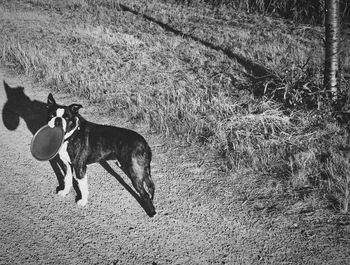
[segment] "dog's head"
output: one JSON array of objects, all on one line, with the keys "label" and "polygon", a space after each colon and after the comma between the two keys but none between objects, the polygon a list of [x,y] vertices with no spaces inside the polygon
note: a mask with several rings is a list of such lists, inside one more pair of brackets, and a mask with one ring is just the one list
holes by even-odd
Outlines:
[{"label": "dog's head", "polygon": [[78,112],[81,107],[82,109],[82,105],[78,104],[72,104],[68,106],[58,105],[54,99],[51,93],[50,93],[48,97],[47,103],[48,113],[48,125],[52,128],[57,126],[61,126],[65,134],[66,134],[76,129],[79,125],[79,119]]}]

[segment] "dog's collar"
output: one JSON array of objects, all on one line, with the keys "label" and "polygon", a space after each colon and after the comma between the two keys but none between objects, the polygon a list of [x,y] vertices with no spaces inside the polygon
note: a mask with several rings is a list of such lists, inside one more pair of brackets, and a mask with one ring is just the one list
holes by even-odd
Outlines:
[{"label": "dog's collar", "polygon": [[78,117],[75,117],[76,121],[76,124],[74,128],[66,134],[65,133],[64,140],[65,141],[69,140],[67,139],[69,138],[78,130],[80,129],[79,122],[79,121]]}]

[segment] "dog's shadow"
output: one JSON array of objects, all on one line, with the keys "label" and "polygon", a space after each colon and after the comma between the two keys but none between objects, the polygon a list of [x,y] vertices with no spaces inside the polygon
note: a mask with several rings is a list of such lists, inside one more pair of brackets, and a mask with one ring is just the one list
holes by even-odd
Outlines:
[{"label": "dog's shadow", "polygon": [[[2,118],[4,125],[8,130],[12,131],[16,130],[20,122],[21,117],[25,122],[29,131],[34,135],[39,129],[47,123],[47,104],[40,101],[30,99],[25,93],[23,87],[10,87],[4,80],[4,88],[6,93],[7,99],[2,111]],[[118,181],[138,202],[148,215],[151,216],[148,209],[137,193],[127,184],[119,174],[112,169],[106,161],[100,162],[100,163],[103,168],[118,180]],[[64,172],[67,170],[64,164],[57,156],[49,161],[52,168],[57,178],[58,186],[56,192],[64,188]],[[73,186],[77,194],[76,200],[81,199],[81,194],[78,188],[76,180],[74,181]]]},{"label": "dog's shadow", "polygon": [[[2,110],[2,118],[4,125],[8,130],[12,131],[16,130],[20,122],[21,117],[25,122],[29,131],[34,135],[39,129],[47,123],[47,108],[46,103],[39,101],[35,100],[31,100],[24,92],[24,88],[19,86],[17,87],[10,87],[4,80],[4,88],[6,93],[7,99]],[[58,185],[57,190],[62,189],[64,185],[63,178],[64,180],[64,173],[65,167],[61,160],[56,157],[49,161],[55,173],[58,181],[59,187]]]},{"label": "dog's shadow", "polygon": [[152,216],[153,218],[154,214],[152,214],[146,204],[141,198],[124,180],[108,163],[108,162],[104,160],[98,163],[109,173],[116,178],[117,181],[132,195],[144,210],[151,218]]}]

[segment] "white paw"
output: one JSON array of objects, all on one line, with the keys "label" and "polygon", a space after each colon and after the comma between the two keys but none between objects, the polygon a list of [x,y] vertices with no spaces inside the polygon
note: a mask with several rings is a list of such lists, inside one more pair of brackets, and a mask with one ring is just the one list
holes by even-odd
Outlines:
[{"label": "white paw", "polygon": [[77,201],[77,204],[80,206],[86,206],[87,202],[87,199],[81,199]]},{"label": "white paw", "polygon": [[68,193],[69,191],[64,190],[60,190],[59,192],[58,190],[58,195],[62,197],[65,197]]}]

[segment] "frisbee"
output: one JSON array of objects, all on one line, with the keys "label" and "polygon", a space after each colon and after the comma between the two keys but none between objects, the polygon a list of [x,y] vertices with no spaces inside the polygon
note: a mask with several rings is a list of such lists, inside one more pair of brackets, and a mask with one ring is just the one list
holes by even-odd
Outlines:
[{"label": "frisbee", "polygon": [[38,130],[33,137],[31,143],[31,152],[34,158],[40,161],[47,161],[55,157],[59,151],[63,143],[64,139],[64,133],[62,127],[56,127],[52,128],[48,125],[45,125]]}]

